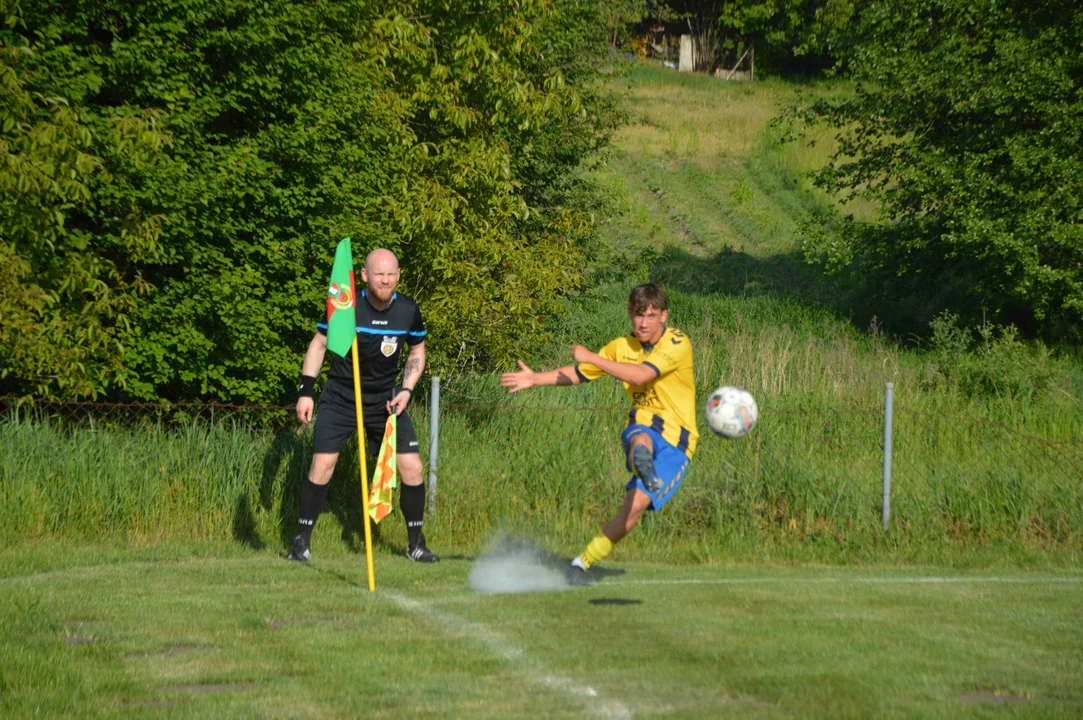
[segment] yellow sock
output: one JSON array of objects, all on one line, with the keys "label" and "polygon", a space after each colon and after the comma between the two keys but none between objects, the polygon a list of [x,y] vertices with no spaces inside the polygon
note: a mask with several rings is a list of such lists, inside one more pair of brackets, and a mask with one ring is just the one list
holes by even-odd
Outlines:
[{"label": "yellow sock", "polygon": [[589,568],[594,563],[602,560],[609,555],[613,548],[613,543],[604,535],[598,535],[590,542],[585,550],[581,555],[584,565]]}]

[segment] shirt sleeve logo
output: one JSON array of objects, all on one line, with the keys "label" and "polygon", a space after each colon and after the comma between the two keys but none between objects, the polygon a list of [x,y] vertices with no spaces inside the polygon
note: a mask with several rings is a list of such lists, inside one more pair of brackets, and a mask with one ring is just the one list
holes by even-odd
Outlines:
[{"label": "shirt sleeve logo", "polygon": [[392,357],[396,352],[398,348],[398,336],[383,336],[382,342],[380,348],[382,354],[386,357]]}]

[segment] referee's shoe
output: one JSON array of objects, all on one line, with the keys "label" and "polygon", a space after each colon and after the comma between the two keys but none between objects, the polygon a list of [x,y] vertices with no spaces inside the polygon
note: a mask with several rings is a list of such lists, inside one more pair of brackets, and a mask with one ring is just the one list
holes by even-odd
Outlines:
[{"label": "referee's shoe", "polygon": [[413,561],[425,563],[434,563],[440,561],[440,557],[432,552],[427,547],[424,533],[420,533],[417,544],[408,547],[406,554]]},{"label": "referee's shoe", "polygon": [[308,541],[303,535],[299,534],[293,539],[291,551],[287,558],[288,560],[304,562],[309,562],[311,555]]}]

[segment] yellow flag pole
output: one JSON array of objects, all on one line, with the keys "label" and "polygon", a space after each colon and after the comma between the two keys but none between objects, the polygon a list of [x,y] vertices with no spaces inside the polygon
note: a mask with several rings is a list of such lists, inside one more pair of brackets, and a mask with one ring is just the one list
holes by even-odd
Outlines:
[{"label": "yellow flag pole", "polygon": [[362,399],[358,355],[358,343],[355,335],[352,346],[352,362],[359,451],[361,474],[361,484],[363,507],[363,516],[368,580],[368,585],[370,592],[375,592],[375,584],[370,521],[369,514],[369,496],[367,478],[366,446],[363,422]]}]

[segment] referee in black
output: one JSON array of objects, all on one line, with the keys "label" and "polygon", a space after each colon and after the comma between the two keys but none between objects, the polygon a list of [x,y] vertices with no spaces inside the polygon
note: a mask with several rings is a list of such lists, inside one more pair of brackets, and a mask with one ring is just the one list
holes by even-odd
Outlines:
[{"label": "referee in black", "polygon": [[[368,254],[361,276],[366,286],[355,304],[363,419],[369,454],[374,458],[390,413],[398,414],[396,446],[398,467],[401,479],[400,506],[408,528],[408,558],[420,562],[437,562],[440,558],[428,549],[422,528],[426,498],[418,439],[412,422],[406,410],[425,366],[425,338],[427,333],[418,304],[411,298],[395,292],[400,275],[397,258],[390,250],[380,248]],[[293,539],[289,560],[309,561],[311,534],[325,501],[329,481],[346,440],[356,429],[352,360],[335,355],[321,396],[319,411],[315,419],[312,466],[300,492],[299,534]],[[326,324],[320,322],[304,358],[296,411],[301,422],[310,423],[314,409],[313,388],[327,350]],[[396,390],[395,382],[403,350],[408,355],[402,385]]]}]

